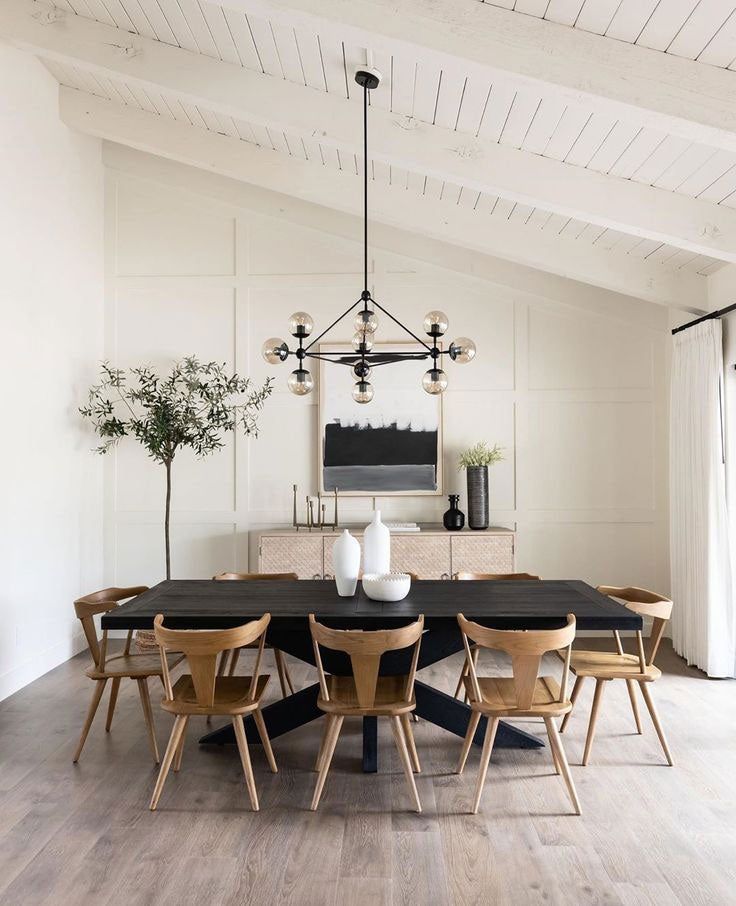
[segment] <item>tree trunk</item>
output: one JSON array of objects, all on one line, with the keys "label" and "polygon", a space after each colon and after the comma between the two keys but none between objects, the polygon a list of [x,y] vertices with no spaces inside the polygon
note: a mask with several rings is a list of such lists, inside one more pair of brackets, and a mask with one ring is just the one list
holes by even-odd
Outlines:
[{"label": "tree trunk", "polygon": [[165,460],[166,478],[165,528],[165,545],[166,577],[167,580],[171,578],[170,561],[170,516],[171,494],[171,459]]}]

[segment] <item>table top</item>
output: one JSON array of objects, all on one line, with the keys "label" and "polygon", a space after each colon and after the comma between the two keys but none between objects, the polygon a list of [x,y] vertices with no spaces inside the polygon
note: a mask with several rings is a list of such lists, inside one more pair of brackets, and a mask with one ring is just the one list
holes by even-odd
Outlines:
[{"label": "table top", "polygon": [[270,611],[274,628],[305,630],[309,612],[336,628],[386,628],[404,624],[424,613],[427,628],[455,623],[458,611],[484,625],[502,629],[532,629],[555,628],[562,625],[568,612],[575,614],[579,630],[634,630],[642,628],[642,618],[580,580],[476,581],[423,580],[414,582],[408,595],[403,601],[395,603],[373,602],[364,594],[360,582],[354,597],[338,597],[334,580],[284,581],[258,581],[166,580],[102,616],[103,629],[146,629],[152,627],[155,614],[164,613],[168,627],[196,629],[233,627]]}]

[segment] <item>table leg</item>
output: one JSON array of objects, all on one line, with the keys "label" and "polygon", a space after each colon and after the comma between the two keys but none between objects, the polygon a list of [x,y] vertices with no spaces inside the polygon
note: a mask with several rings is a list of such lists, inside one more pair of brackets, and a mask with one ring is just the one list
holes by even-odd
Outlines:
[{"label": "table leg", "polygon": [[[421,717],[461,737],[465,738],[471,713],[470,707],[462,702],[433,687],[427,685],[419,681],[415,681],[416,713]],[[493,747],[514,748],[543,748],[544,744],[538,737],[518,729],[503,721],[499,721]],[[473,739],[475,745],[482,746],[487,722],[486,718],[482,716]]]},{"label": "table leg", "polygon": [[378,718],[374,716],[363,717],[363,756],[362,763],[364,773],[376,773],[378,769]]}]

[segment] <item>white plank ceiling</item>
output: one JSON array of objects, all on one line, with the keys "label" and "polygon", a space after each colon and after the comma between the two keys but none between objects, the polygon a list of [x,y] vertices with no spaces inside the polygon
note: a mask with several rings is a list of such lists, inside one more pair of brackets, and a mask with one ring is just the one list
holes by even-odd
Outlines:
[{"label": "white plank ceiling", "polygon": [[[389,111],[581,167],[732,208],[736,207],[736,154],[628,123],[595,109],[564,101],[551,85],[548,93],[514,86],[511,81],[486,81],[410,59],[374,53],[373,62],[385,75],[381,87],[370,100]],[[367,49],[200,0],[54,0],[68,12],[310,88],[357,100],[361,93],[352,79],[356,66],[365,64]],[[736,4],[709,0],[498,0],[493,4],[525,14],[725,68],[736,66]],[[531,229],[656,262],[669,269],[684,268],[706,276],[724,265],[721,261],[476,192],[414,172],[375,163],[372,178],[403,190],[476,210],[479,216],[523,222]],[[222,133],[326,166],[358,173],[359,160],[316,142],[220,115],[172,95],[156,93],[65,64],[47,61],[48,68],[62,84],[218,133]]]}]

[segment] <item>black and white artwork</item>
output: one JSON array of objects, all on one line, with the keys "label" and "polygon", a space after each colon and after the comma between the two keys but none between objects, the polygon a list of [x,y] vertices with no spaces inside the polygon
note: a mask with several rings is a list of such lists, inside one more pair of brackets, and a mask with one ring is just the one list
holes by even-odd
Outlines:
[{"label": "black and white artwork", "polygon": [[[345,366],[321,361],[320,366],[319,463],[321,491],[330,493],[336,486],[340,493],[353,496],[396,495],[434,495],[442,493],[442,395],[433,396],[423,391],[421,379],[428,366],[427,362],[415,360],[374,367],[370,379],[374,389],[374,398],[369,404],[359,404],[352,399],[353,378],[351,370]],[[421,349],[416,343],[400,344],[375,344],[373,351]],[[349,353],[353,351],[349,345],[329,344],[319,349]]]}]

